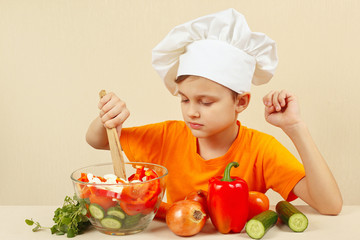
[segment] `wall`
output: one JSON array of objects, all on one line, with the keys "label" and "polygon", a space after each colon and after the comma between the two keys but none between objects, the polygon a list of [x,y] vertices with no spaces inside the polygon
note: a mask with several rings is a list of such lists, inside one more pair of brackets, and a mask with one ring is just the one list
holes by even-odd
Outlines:
[{"label": "wall", "polygon": [[[262,97],[271,89],[287,89],[298,95],[303,117],[335,176],[341,189],[345,204],[360,204],[360,195],[358,179],[360,149],[359,144],[360,133],[359,122],[360,115],[357,105],[360,86],[358,70],[360,50],[359,1],[353,0],[286,1],[272,0],[245,1],[187,0],[119,0],[97,1],[0,0],[0,154],[1,205],[44,205],[61,204],[65,195],[72,195],[73,191],[69,175],[75,169],[95,163],[111,161],[109,152],[91,149],[85,142],[85,133],[90,122],[98,113],[97,104],[99,90],[104,89],[115,92],[126,101],[131,114],[125,126],[132,126],[172,119],[181,119],[179,99],[170,95],[151,66],[151,50],[174,26],[197,17],[232,7],[244,14],[252,30],[266,33],[277,42],[280,62],[275,76],[269,84],[252,88],[252,99],[249,108],[240,118],[243,124],[274,135],[297,156],[296,150],[284,133],[266,123],[263,116]],[[276,193],[270,192],[272,205],[279,197]]]}]

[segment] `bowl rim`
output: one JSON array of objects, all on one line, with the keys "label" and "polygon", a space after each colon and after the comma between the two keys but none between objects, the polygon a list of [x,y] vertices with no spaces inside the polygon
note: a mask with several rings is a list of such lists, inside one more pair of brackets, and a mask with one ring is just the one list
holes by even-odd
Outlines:
[{"label": "bowl rim", "polygon": [[143,165],[150,165],[162,168],[166,171],[165,172],[163,175],[153,179],[147,180],[140,182],[119,183],[109,184],[111,183],[93,183],[83,182],[78,180],[73,177],[74,174],[82,169],[84,169],[90,167],[94,167],[107,165],[111,165],[114,163],[110,162],[105,162],[107,163],[100,163],[87,166],[79,168],[75,170],[71,173],[70,177],[72,181],[77,183],[89,185],[103,185],[107,186],[118,185],[133,185],[141,183],[141,184],[154,181],[156,180],[160,180],[162,178],[166,177],[168,174],[168,169],[164,166],[157,164],[145,162],[125,162],[125,164],[134,165],[134,164]]}]

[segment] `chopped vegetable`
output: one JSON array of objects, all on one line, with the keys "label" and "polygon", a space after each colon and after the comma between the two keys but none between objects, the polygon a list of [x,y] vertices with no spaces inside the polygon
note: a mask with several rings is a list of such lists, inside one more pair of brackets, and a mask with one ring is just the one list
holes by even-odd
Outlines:
[{"label": "chopped vegetable", "polygon": [[302,232],[307,228],[308,224],[308,220],[306,216],[294,206],[290,203],[286,201],[280,201],[276,206],[276,210],[279,215],[279,216],[282,221],[283,222],[289,226],[289,228],[295,232]]},{"label": "chopped vegetable", "polygon": [[133,227],[133,226],[137,225],[137,224],[142,216],[141,214],[137,214],[135,215],[129,216],[131,215],[129,215],[125,217],[124,222],[124,227],[129,228]]},{"label": "chopped vegetable", "polygon": [[257,215],[247,222],[245,228],[246,232],[251,238],[256,239],[261,239],[269,229],[275,225],[277,221],[278,217],[277,213],[271,210],[267,210]]},{"label": "chopped vegetable", "polygon": [[125,214],[121,208],[119,207],[112,207],[108,209],[107,214],[108,215],[118,217],[119,219],[123,219],[125,218]]},{"label": "chopped vegetable", "polygon": [[105,216],[105,212],[104,208],[99,205],[100,204],[93,203],[89,205],[89,211],[92,216],[97,219],[99,219],[99,220],[104,218]]},{"label": "chopped vegetable", "polygon": [[103,227],[111,229],[120,229],[122,225],[121,220],[118,218],[114,216],[106,216],[105,218],[101,219],[101,221],[100,222]]},{"label": "chopped vegetable", "polygon": [[130,182],[136,180],[140,180],[141,182],[144,176],[145,178],[145,173],[144,166],[140,166],[142,167],[138,167],[135,174],[131,175],[128,179]]},{"label": "chopped vegetable", "polygon": [[93,194],[92,193],[89,197],[89,199],[90,203],[94,204],[95,203],[99,205],[106,211],[111,207],[113,207],[117,205],[117,202],[112,200],[112,198],[110,197],[100,196]]}]

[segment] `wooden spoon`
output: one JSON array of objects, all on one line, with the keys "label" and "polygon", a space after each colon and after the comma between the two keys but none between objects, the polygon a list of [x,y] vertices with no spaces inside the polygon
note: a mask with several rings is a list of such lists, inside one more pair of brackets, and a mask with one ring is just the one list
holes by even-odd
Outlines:
[{"label": "wooden spoon", "polygon": [[[124,158],[123,156],[121,147],[116,129],[117,128],[106,128],[109,145],[110,148],[113,165],[115,175],[120,178],[126,179],[125,169],[124,162]],[[105,90],[101,90],[99,94],[100,98],[100,99],[107,94]]]}]

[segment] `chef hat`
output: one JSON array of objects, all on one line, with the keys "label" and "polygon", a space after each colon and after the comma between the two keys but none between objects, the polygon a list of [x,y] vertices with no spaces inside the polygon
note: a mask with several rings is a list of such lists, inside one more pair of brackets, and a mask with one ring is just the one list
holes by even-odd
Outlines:
[{"label": "chef hat", "polygon": [[256,85],[267,83],[273,75],[278,62],[277,58],[275,42],[263,33],[259,33],[251,32],[243,15],[233,9],[229,9],[217,13],[201,17],[178,26],[171,30],[165,38],[153,49],[152,56],[152,62],[153,66],[163,80],[166,86],[172,94],[177,95],[177,86],[175,82],[178,76],[187,75],[193,75],[207,78],[239,93],[248,92],[252,83]]}]

